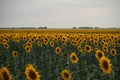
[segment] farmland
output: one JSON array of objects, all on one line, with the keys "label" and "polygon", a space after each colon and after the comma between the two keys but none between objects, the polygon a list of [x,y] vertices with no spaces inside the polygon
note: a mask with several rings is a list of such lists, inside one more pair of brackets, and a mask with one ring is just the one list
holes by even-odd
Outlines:
[{"label": "farmland", "polygon": [[112,29],[114,30],[108,29],[58,29],[0,29],[0,80],[119,80],[120,78],[120,29]]}]

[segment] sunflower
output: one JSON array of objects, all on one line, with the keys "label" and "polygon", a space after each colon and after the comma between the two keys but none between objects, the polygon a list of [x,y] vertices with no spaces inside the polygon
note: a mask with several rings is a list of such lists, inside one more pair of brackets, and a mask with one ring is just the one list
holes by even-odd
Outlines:
[{"label": "sunflower", "polygon": [[27,80],[40,80],[40,75],[39,74],[33,66],[32,64],[27,64],[25,71],[25,73]]},{"label": "sunflower", "polygon": [[0,80],[12,80],[12,76],[9,71],[6,67],[2,67],[0,71]]},{"label": "sunflower", "polygon": [[16,42],[20,42],[20,40],[18,36],[16,37],[15,37],[14,41]]},{"label": "sunflower", "polygon": [[40,47],[42,47],[42,42],[38,41],[37,45]]},{"label": "sunflower", "polygon": [[114,42],[110,44],[113,46],[111,47],[116,48],[116,43]]},{"label": "sunflower", "polygon": [[47,40],[43,40],[43,44],[46,45],[48,45],[48,41]]},{"label": "sunflower", "polygon": [[9,42],[9,38],[7,37],[5,37],[6,42]]},{"label": "sunflower", "polygon": [[71,45],[75,46],[76,45],[76,41],[75,40],[71,40]]},{"label": "sunflower", "polygon": [[32,43],[31,42],[27,42],[26,45],[28,45],[31,49],[32,47]]},{"label": "sunflower", "polygon": [[99,61],[103,56],[104,58],[104,52],[98,49],[97,48],[95,55],[98,60]]},{"label": "sunflower", "polygon": [[56,54],[59,54],[61,52],[61,48],[60,47],[56,47],[55,50]]},{"label": "sunflower", "polygon": [[102,47],[104,52],[108,52],[108,47],[104,46]]},{"label": "sunflower", "polygon": [[83,53],[81,54],[85,54],[88,53],[84,50],[80,51]]},{"label": "sunflower", "polygon": [[35,42],[35,38],[31,38],[32,43],[34,43]]},{"label": "sunflower", "polygon": [[12,51],[12,55],[14,58],[18,56],[18,52],[16,51]]},{"label": "sunflower", "polygon": [[84,50],[88,53],[90,53],[92,50],[91,46],[87,45],[85,45]]},{"label": "sunflower", "polygon": [[82,52],[82,50],[81,46],[77,46],[78,51],[81,52]]},{"label": "sunflower", "polygon": [[72,76],[71,75],[65,68],[63,71],[62,69],[61,75],[64,80],[70,80]]},{"label": "sunflower", "polygon": [[77,53],[72,52],[70,55],[70,61],[73,63],[77,63],[78,62],[78,58],[76,54]]},{"label": "sunflower", "polygon": [[3,44],[4,48],[8,49],[9,47],[8,43],[5,43]]},{"label": "sunflower", "polygon": [[52,41],[50,41],[50,46],[53,47],[54,47],[54,42]]},{"label": "sunflower", "polygon": [[30,47],[29,46],[25,46],[25,51],[28,53],[30,53]]},{"label": "sunflower", "polygon": [[108,58],[104,57],[103,56],[100,60],[100,64],[99,65],[101,69],[103,72],[103,73],[107,74],[111,73],[112,70],[111,66],[113,65],[110,64],[110,60]]},{"label": "sunflower", "polygon": [[112,49],[111,48],[110,53],[112,56],[116,56],[117,52],[116,53],[116,49]]},{"label": "sunflower", "polygon": [[95,46],[98,46],[98,42],[96,41],[93,42]]},{"label": "sunflower", "polygon": [[22,47],[25,49],[26,44],[22,44]]},{"label": "sunflower", "polygon": [[108,47],[108,43],[106,42],[104,42],[104,46],[107,47]]},{"label": "sunflower", "polygon": [[66,45],[66,42],[68,41],[61,41],[62,43],[62,45]]},{"label": "sunflower", "polygon": [[26,36],[22,36],[21,38],[24,42],[27,38]]}]

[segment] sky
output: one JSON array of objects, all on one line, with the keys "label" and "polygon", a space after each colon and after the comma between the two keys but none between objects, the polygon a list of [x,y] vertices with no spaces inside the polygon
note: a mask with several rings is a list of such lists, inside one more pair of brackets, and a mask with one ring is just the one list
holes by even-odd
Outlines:
[{"label": "sky", "polygon": [[63,28],[82,27],[88,27],[86,26],[95,27],[106,27],[104,28],[114,27],[119,28],[120,26],[120,0],[0,0],[0,27],[43,27],[45,26],[49,28]]}]

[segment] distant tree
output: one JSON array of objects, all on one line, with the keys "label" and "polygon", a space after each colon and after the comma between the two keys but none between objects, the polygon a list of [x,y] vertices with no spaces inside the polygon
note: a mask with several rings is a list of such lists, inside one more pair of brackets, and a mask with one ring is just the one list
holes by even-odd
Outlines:
[{"label": "distant tree", "polygon": [[78,29],[75,27],[73,27],[73,29]]}]

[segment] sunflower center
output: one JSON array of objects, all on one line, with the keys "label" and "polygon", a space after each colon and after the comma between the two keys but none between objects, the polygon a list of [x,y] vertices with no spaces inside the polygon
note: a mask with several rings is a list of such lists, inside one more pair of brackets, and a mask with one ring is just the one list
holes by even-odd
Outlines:
[{"label": "sunflower center", "polygon": [[102,53],[100,53],[98,55],[100,59],[102,57]]},{"label": "sunflower center", "polygon": [[112,50],[112,54],[115,54],[115,52],[116,51]]},{"label": "sunflower center", "polygon": [[57,49],[57,52],[59,52],[59,49]]},{"label": "sunflower center", "polygon": [[6,47],[8,47],[6,43],[5,46]]},{"label": "sunflower center", "polygon": [[9,80],[9,76],[8,75],[4,70],[3,75],[4,80]]},{"label": "sunflower center", "polygon": [[105,50],[108,48],[104,47]]},{"label": "sunflower center", "polygon": [[53,43],[50,44],[53,45]]},{"label": "sunflower center", "polygon": [[14,56],[17,56],[17,53],[15,51]]},{"label": "sunflower center", "polygon": [[36,80],[37,75],[36,77],[35,71],[34,73],[31,69],[29,72],[29,74],[30,78],[34,80],[35,78]]},{"label": "sunflower center", "polygon": [[76,57],[74,56],[71,58],[74,60],[76,60]]},{"label": "sunflower center", "polygon": [[65,78],[68,78],[69,76],[69,74],[65,72],[64,74]]},{"label": "sunflower center", "polygon": [[90,49],[87,45],[86,48],[88,51]]},{"label": "sunflower center", "polygon": [[103,67],[106,69],[108,69],[108,62],[107,61],[103,61]]},{"label": "sunflower center", "polygon": [[26,49],[29,50],[29,48]]},{"label": "sunflower center", "polygon": [[34,39],[31,40],[34,41]]}]

